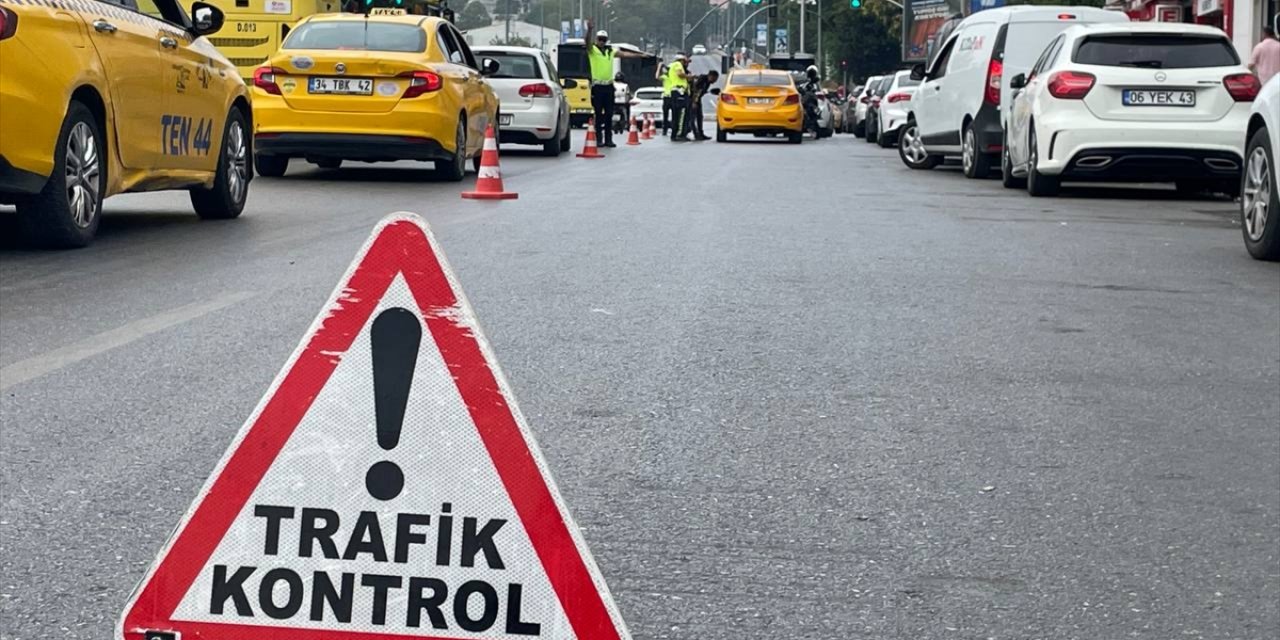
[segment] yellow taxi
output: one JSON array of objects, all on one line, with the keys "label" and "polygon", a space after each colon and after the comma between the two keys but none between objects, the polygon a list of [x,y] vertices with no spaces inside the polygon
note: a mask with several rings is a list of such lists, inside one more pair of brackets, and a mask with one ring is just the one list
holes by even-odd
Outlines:
[{"label": "yellow taxi", "polygon": [[71,247],[88,245],[97,231],[104,198],[121,192],[187,189],[196,212],[202,218],[234,218],[242,212],[252,176],[250,138],[251,109],[247,89],[235,69],[203,36],[218,31],[225,19],[220,9],[197,1],[191,19],[176,0],[62,0],[55,2],[0,0],[0,167],[0,203],[15,204],[26,236],[38,245]]},{"label": "yellow taxi", "polygon": [[486,126],[498,127],[498,99],[483,77],[497,72],[498,63],[490,59],[478,61],[459,32],[445,19],[414,15],[325,14],[308,17],[291,30],[281,49],[253,74],[255,164],[259,175],[278,177],[285,174],[290,158],[301,158],[325,168],[337,168],[345,160],[369,162],[404,160],[432,161],[445,178],[456,181],[463,179],[468,158],[478,167]]},{"label": "yellow taxi", "polygon": [[720,94],[717,104],[717,142],[726,142],[728,134],[735,133],[770,134],[782,134],[787,136],[790,142],[798,144],[802,141],[803,115],[799,94],[789,73],[785,71],[764,69],[738,69],[730,73]]}]

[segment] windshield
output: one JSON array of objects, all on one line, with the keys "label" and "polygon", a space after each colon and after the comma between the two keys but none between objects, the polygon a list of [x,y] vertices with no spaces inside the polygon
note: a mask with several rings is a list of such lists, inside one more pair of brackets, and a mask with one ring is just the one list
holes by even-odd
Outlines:
[{"label": "windshield", "polygon": [[781,74],[750,73],[735,73],[730,79],[728,84],[739,86],[791,86],[791,81],[789,77]]},{"label": "windshield", "polygon": [[419,27],[412,25],[360,20],[327,21],[306,23],[296,28],[288,37],[283,47],[285,49],[336,50],[360,50],[394,52],[423,52],[426,48],[425,32]]},{"label": "windshield", "polygon": [[1114,36],[1097,36],[1086,39],[1077,49],[1072,61],[1080,64],[1161,69],[1182,69],[1233,66],[1240,64],[1233,47],[1225,38],[1152,35],[1118,35]]},{"label": "windshield", "polygon": [[479,56],[492,59],[499,63],[499,70],[489,78],[528,79],[542,79],[540,70],[537,61],[533,56],[506,52],[488,51],[478,49],[474,51]]}]

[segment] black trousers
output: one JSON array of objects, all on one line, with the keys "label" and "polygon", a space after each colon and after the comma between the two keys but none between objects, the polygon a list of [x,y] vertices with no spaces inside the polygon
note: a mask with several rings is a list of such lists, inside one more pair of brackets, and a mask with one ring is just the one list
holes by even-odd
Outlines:
[{"label": "black trousers", "polygon": [[687,133],[692,132],[695,138],[706,138],[703,126],[703,110],[701,100],[690,97],[686,111],[685,119],[686,123],[682,133]]},{"label": "black trousers", "polygon": [[610,84],[593,84],[591,88],[592,105],[594,110],[595,132],[599,144],[611,144],[613,132],[611,124],[612,116],[614,112],[615,102],[614,87]]},{"label": "black trousers", "polygon": [[685,112],[687,104],[687,93],[673,91],[671,98],[671,133],[672,137],[677,137],[686,136],[688,132],[685,125]]},{"label": "black trousers", "polygon": [[667,135],[671,124],[672,99],[670,95],[664,95],[662,102],[662,121],[661,126],[663,135]]}]

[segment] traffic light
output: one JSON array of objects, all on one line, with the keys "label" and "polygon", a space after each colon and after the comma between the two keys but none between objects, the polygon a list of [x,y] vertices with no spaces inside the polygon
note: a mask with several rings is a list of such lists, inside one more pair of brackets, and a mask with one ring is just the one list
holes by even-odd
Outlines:
[{"label": "traffic light", "polygon": [[753,4],[761,4],[762,0],[751,0],[749,1]]},{"label": "traffic light", "polygon": [[863,4],[863,0],[850,0],[850,5],[852,9],[857,9],[861,8]]},{"label": "traffic light", "polygon": [[769,18],[778,18],[778,0],[768,0],[769,5],[767,14]]}]

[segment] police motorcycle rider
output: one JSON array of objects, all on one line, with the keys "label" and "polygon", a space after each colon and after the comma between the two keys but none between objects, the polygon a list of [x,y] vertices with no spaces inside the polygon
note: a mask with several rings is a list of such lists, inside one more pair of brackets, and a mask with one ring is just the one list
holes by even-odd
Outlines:
[{"label": "police motorcycle rider", "polygon": [[818,94],[821,90],[818,67],[811,65],[806,70],[802,82],[798,84],[798,88],[804,113],[804,121],[803,130],[813,132],[817,135],[820,116],[818,102]]}]

